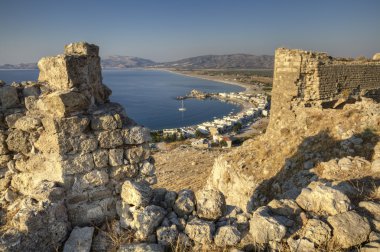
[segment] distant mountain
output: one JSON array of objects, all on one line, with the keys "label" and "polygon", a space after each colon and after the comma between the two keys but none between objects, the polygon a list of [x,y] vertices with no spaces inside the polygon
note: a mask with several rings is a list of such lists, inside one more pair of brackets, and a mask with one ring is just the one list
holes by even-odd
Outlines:
[{"label": "distant mountain", "polygon": [[37,67],[37,63],[20,63],[22,64],[11,65],[13,64],[8,64],[0,65],[0,69],[38,69]]},{"label": "distant mountain", "polygon": [[[175,68],[185,70],[194,69],[250,69],[273,68],[274,62],[274,56],[268,55],[261,55],[261,56],[246,54],[232,54],[228,55],[209,55],[187,58],[171,62],[157,63],[151,60],[137,57],[125,56],[111,56],[103,58],[101,61],[102,68],[119,68],[119,69],[139,67]],[[0,69],[37,69],[37,63],[20,63],[22,64],[12,65],[10,64],[0,65]]]},{"label": "distant mountain", "polygon": [[101,62],[102,67],[105,68],[124,68],[143,67],[152,66],[156,64],[158,64],[157,63],[151,60],[136,57],[124,56],[108,56],[110,57],[103,58]]},{"label": "distant mountain", "polygon": [[228,55],[208,55],[188,58],[172,62],[161,63],[155,67],[167,67],[181,69],[242,69],[265,68],[273,68],[274,62],[274,56],[270,55],[261,55],[261,56],[246,54],[232,54]]}]

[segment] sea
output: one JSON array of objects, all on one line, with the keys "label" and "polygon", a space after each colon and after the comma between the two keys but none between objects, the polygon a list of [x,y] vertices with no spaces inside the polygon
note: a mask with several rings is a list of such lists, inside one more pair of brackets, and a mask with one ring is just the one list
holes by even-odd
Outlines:
[{"label": "sea", "polygon": [[[121,103],[126,111],[128,116],[138,123],[147,127],[153,130],[158,130],[168,128],[176,128],[195,125],[207,121],[222,117],[231,113],[236,113],[240,111],[241,106],[217,100],[206,100],[188,99],[184,101],[185,112],[177,110],[182,106],[180,101],[176,100],[176,96],[184,96],[194,89],[206,92],[239,92],[244,91],[244,88],[234,85],[191,77],[160,70],[140,69],[124,69],[122,70],[102,70],[103,79],[103,83],[112,89],[111,101]],[[3,80],[9,84],[14,81],[19,82],[26,80],[37,80],[38,76],[38,70],[0,70],[0,80]]]}]

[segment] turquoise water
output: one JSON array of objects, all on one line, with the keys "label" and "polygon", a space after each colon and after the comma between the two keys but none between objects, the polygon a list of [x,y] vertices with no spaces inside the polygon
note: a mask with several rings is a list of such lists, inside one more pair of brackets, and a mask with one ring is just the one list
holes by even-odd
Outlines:
[{"label": "turquoise water", "polygon": [[[233,111],[238,112],[241,107],[215,100],[184,100],[184,106],[188,109],[184,112],[177,111],[181,104],[174,98],[187,94],[193,89],[200,90],[206,92],[237,92],[245,90],[237,86],[189,77],[158,70],[128,69],[126,70],[103,70],[103,82],[111,88],[113,92],[111,100],[122,104],[127,111],[127,115],[140,124],[153,129],[174,128],[198,124],[205,121],[213,119],[213,117],[221,117]],[[38,76],[38,70],[0,70],[0,79],[10,83],[13,81],[36,80]]]}]

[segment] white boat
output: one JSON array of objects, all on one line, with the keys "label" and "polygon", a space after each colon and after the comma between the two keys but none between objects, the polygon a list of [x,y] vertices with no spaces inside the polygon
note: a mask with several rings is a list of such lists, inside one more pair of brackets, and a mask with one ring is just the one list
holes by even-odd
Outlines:
[{"label": "white boat", "polygon": [[183,100],[182,101],[182,107],[177,110],[182,111],[186,111],[186,108],[184,107]]}]

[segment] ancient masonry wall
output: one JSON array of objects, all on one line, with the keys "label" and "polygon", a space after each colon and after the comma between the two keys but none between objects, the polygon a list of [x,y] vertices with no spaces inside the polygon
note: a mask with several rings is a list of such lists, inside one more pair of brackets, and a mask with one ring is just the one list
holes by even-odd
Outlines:
[{"label": "ancient masonry wall", "polygon": [[137,125],[127,117],[122,107],[118,104],[109,102],[108,98],[111,92],[102,82],[100,62],[97,46],[84,43],[76,43],[65,46],[65,54],[41,59],[38,64],[40,71],[38,82],[14,83],[9,86],[0,87],[1,116],[0,147],[0,189],[2,193],[1,210],[1,225],[7,227],[1,238],[9,241],[2,244],[14,244],[15,248],[1,248],[5,250],[21,248],[40,248],[44,251],[52,251],[66,239],[71,226],[96,224],[112,218],[116,215],[116,201],[120,199],[121,184],[126,180],[144,181],[150,184],[155,183],[154,166],[148,150],[149,131]]},{"label": "ancient masonry wall", "polygon": [[379,92],[380,88],[380,61],[376,60],[356,60],[332,58],[325,53],[312,52],[279,48],[275,53],[274,79],[272,92],[271,123],[273,125],[279,122],[281,117],[291,119],[296,116],[292,113],[292,108],[296,106],[308,107],[309,106],[322,106],[327,103],[332,104],[337,101],[347,99],[350,97],[369,96],[380,98]]}]

